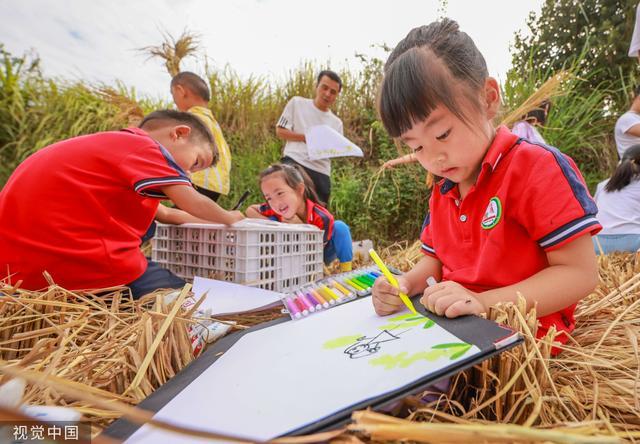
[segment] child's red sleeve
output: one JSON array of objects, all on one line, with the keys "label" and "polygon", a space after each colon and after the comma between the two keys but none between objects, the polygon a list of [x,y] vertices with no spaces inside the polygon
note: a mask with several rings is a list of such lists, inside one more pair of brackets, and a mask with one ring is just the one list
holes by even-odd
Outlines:
[{"label": "child's red sleeve", "polygon": [[156,144],[151,143],[138,149],[126,157],[120,165],[120,171],[123,176],[126,183],[136,192],[146,197],[167,198],[162,192],[161,188],[167,185],[184,185],[191,186],[191,182],[189,178],[182,168],[177,164],[169,152],[162,147]]},{"label": "child's red sleeve", "polygon": [[437,257],[435,250],[433,247],[433,241],[431,232],[430,217],[430,212],[428,212],[425,218],[422,226],[420,238],[421,244],[421,252],[426,255],[438,258]]},{"label": "child's red sleeve", "polygon": [[518,202],[515,216],[531,237],[537,241],[540,247],[546,251],[551,251],[586,233],[595,234],[602,228],[596,218],[597,207],[590,195],[583,178],[573,160],[554,148],[546,148],[528,167],[528,176]]}]

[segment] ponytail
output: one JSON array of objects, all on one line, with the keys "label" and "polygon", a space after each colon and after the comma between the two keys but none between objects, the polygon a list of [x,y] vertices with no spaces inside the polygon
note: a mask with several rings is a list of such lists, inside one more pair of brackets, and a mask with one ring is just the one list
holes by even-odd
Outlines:
[{"label": "ponytail", "polygon": [[278,173],[282,174],[288,186],[295,189],[301,182],[304,186],[304,198],[308,199],[317,204],[321,204],[318,197],[312,180],[303,168],[297,165],[293,165],[281,163],[277,163],[271,165],[260,173],[259,179],[260,183],[265,178],[273,174]]},{"label": "ponytail", "polygon": [[605,187],[605,191],[609,192],[620,191],[634,180],[638,179],[640,175],[640,144],[636,144],[627,149],[624,153],[620,163],[617,167],[612,176]]}]

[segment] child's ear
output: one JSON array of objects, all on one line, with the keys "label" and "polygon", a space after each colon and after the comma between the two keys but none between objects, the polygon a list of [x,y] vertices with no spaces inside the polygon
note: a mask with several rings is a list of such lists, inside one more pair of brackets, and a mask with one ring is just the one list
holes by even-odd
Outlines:
[{"label": "child's ear", "polygon": [[178,139],[182,139],[187,140],[192,130],[191,129],[188,125],[177,125],[171,129],[171,135],[172,139],[176,140]]},{"label": "child's ear", "polygon": [[306,188],[304,183],[299,183],[296,187],[296,191],[299,196],[304,197],[305,191]]},{"label": "child's ear", "polygon": [[500,103],[500,88],[497,80],[489,76],[485,81],[484,90],[484,97],[487,115],[488,119],[493,119],[497,114],[499,109]]}]

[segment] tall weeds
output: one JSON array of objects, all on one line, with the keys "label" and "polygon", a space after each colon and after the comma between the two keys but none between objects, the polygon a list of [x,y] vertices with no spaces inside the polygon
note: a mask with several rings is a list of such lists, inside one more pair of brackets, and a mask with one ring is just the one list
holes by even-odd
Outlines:
[{"label": "tall weeds", "polygon": [[[425,172],[416,163],[379,174],[380,164],[403,153],[404,148],[389,138],[377,117],[375,103],[382,67],[381,59],[360,56],[358,70],[340,70],[344,85],[334,111],[343,121],[346,135],[363,149],[365,158],[341,158],[333,160],[332,195],[330,208],[338,218],[348,222],[355,238],[370,238],[382,243],[416,239],[428,204],[429,191],[425,184]],[[38,69],[38,58],[31,56],[15,57],[0,47],[0,187],[4,184],[15,167],[31,153],[55,141],[82,134],[117,129],[134,123],[141,113],[171,105],[137,98],[134,92],[123,85],[99,86],[45,78]],[[263,77],[251,76],[245,79],[228,67],[221,70],[210,70],[207,75],[212,94],[210,106],[220,124],[232,150],[233,161],[231,194],[220,199],[223,206],[231,207],[245,190],[252,192],[247,204],[262,200],[257,182],[258,172],[282,156],[283,142],[275,137],[275,125],[287,101],[294,96],[313,97],[316,74],[322,68],[310,62],[303,62],[282,81],[275,82]],[[615,161],[610,135],[615,117],[607,107],[608,98],[620,93],[623,81],[598,87],[585,96],[576,96],[574,87],[587,80],[574,77],[563,85],[562,94],[554,98],[548,121],[542,132],[547,141],[572,156],[578,163],[591,186],[608,174]],[[505,113],[516,108],[553,74],[530,66],[526,73],[510,73],[503,89]]]}]

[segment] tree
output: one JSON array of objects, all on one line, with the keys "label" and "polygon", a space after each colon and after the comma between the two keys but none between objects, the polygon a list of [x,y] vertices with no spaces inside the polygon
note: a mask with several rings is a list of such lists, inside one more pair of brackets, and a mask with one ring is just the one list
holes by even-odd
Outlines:
[{"label": "tree", "polygon": [[[604,84],[609,85],[618,84],[620,93],[611,98],[613,111],[621,110],[627,107],[625,88],[628,93],[628,83],[637,83],[634,79],[639,70],[638,58],[631,58],[627,56],[634,25],[637,0],[546,0],[539,14],[531,13],[526,23],[533,34],[525,37],[520,33],[516,34],[513,49],[512,70],[521,75],[525,75],[532,66],[547,72],[556,72],[568,65],[579,61],[575,74],[579,77],[588,79],[581,88],[597,88]],[[583,52],[585,56],[578,60]]]}]

